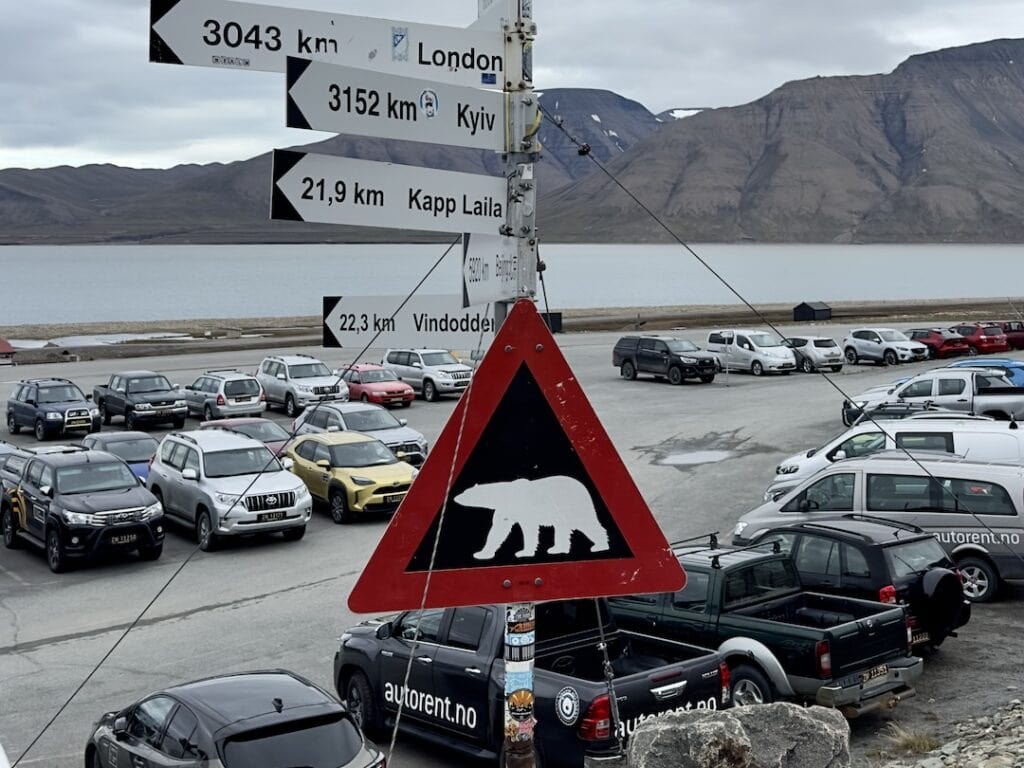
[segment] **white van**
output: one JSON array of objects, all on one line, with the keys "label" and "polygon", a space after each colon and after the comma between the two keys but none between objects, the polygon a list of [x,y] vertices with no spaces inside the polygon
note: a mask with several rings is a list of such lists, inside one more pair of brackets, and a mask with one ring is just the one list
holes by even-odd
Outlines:
[{"label": "white van", "polygon": [[882,450],[899,449],[942,452],[961,455],[970,461],[1021,463],[1024,458],[1024,430],[1017,429],[1015,423],[989,420],[944,419],[903,419],[876,423],[866,422],[853,426],[814,449],[788,457],[776,467],[776,475],[764,493],[764,501],[777,498],[808,477],[842,459],[862,457]]},{"label": "white van", "polygon": [[781,339],[771,333],[744,329],[715,330],[708,334],[705,350],[714,354],[721,369],[728,371],[747,371],[758,377],[766,372],[776,372],[787,374],[796,369],[796,360],[792,349],[784,345]]},{"label": "white van", "polygon": [[935,534],[962,573],[965,594],[974,601],[990,601],[1002,579],[1024,579],[1024,468],[1017,464],[975,462],[956,456],[922,452],[909,459],[903,451],[886,451],[862,458],[839,461],[805,480],[778,499],[772,500],[741,516],[734,529],[733,545],[746,546],[773,526],[826,516],[837,520],[846,514],[856,514],[914,525]]}]

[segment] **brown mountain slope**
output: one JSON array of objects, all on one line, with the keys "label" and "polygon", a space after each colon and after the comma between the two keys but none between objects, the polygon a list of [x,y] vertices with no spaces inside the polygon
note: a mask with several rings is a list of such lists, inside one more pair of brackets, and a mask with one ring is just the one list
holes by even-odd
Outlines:
[{"label": "brown mountain slope", "polygon": [[[738,240],[828,242],[935,241],[1020,242],[1024,231],[1024,40],[999,40],[911,57],[889,75],[819,78],[789,83],[747,106],[707,111],[665,126],[610,164],[609,169],[683,238],[698,241]],[[591,241],[663,241],[667,236],[603,174],[594,174],[547,198],[540,207],[544,234]]]}]

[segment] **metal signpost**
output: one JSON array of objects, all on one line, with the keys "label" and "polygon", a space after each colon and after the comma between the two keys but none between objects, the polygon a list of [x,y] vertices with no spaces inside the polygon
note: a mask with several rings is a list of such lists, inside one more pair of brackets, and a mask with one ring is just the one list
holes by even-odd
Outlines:
[{"label": "metal signpost", "polygon": [[487,343],[494,334],[494,320],[486,312],[486,307],[476,310],[462,308],[458,295],[438,296],[414,294],[397,313],[381,309],[401,306],[405,296],[391,296],[323,297],[323,346],[329,348],[353,347],[360,348],[373,338],[377,347],[400,347],[408,344],[411,338],[416,339],[417,346],[436,346],[446,349],[454,347],[475,348],[482,336]]}]

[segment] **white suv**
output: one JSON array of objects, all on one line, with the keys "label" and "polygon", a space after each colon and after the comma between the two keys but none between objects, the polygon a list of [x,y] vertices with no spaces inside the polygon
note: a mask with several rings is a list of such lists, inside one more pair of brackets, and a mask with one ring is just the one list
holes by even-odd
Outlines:
[{"label": "white suv", "polygon": [[387,349],[383,357],[382,366],[394,372],[399,379],[409,384],[429,402],[437,400],[441,394],[460,393],[469,386],[474,369],[459,362],[449,351],[440,349]]},{"label": "white suv", "polygon": [[296,541],[303,537],[312,509],[312,498],[302,480],[290,472],[291,459],[277,460],[262,442],[227,430],[207,429],[193,432],[173,432],[164,437],[151,465],[146,486],[161,503],[168,518],[182,522],[194,529],[200,547],[204,552],[215,549],[221,537],[281,531],[286,541]]},{"label": "white suv", "polygon": [[889,328],[860,328],[853,330],[843,341],[844,352],[847,362],[852,365],[864,360],[891,365],[900,363],[927,360],[929,355],[928,347],[920,342],[912,341],[903,332]]},{"label": "white suv", "polygon": [[334,373],[323,362],[309,355],[295,355],[268,356],[262,362],[255,375],[265,393],[268,407],[281,404],[289,417],[293,418],[308,405],[325,400],[348,400],[349,392],[347,383]]}]

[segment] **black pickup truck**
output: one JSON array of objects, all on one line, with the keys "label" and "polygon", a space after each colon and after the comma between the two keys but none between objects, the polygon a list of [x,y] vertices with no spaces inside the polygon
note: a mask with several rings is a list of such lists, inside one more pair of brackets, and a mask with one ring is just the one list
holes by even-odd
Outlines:
[{"label": "black pickup truck", "polygon": [[112,416],[124,416],[125,428],[130,431],[138,429],[141,423],[172,423],[175,429],[182,428],[189,411],[184,391],[170,383],[166,377],[151,371],[129,371],[111,375],[108,383],[94,388],[93,399],[98,408],[104,424],[110,424]]},{"label": "black pickup truck", "polygon": [[[401,729],[462,752],[493,761],[498,759],[503,741],[505,607],[492,605],[405,613],[391,618],[366,621],[344,633],[334,663],[334,680],[340,697],[370,734],[393,719],[402,701]],[[534,684],[535,734],[539,762],[545,766],[582,766],[585,754],[600,756],[614,747],[616,740],[604,670],[595,600],[545,603],[537,606]],[[619,629],[611,622],[604,601],[600,602],[604,634],[614,675],[614,688],[619,710],[618,734],[627,738],[641,721],[654,714],[678,709],[718,709],[729,705],[728,669],[717,652]]]},{"label": "black pickup truck", "polygon": [[729,664],[733,700],[737,705],[767,702],[781,697],[837,708],[850,718],[889,707],[916,694],[911,684],[922,674],[922,660],[911,655],[911,632],[905,607],[804,591],[792,560],[786,554],[766,548],[729,549],[716,547],[703,549],[692,547],[676,551],[687,573],[687,585],[678,593],[609,599],[610,610],[620,626],[717,649]]}]

